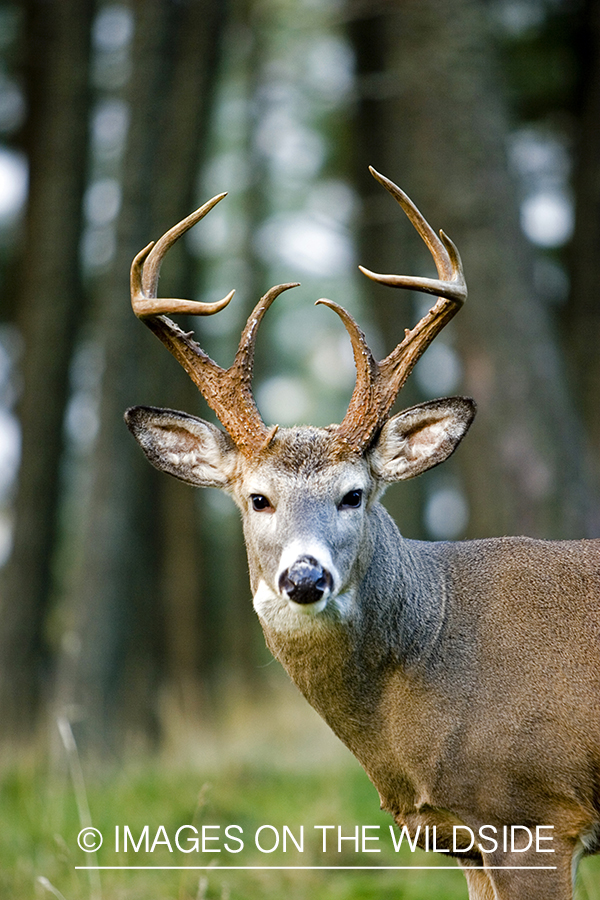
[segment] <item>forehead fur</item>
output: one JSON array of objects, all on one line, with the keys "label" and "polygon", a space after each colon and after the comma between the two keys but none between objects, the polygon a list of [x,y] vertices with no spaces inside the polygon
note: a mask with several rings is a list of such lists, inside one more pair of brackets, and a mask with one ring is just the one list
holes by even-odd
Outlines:
[{"label": "forehead fur", "polygon": [[304,426],[280,429],[269,444],[260,454],[259,461],[265,461],[276,458],[278,465],[291,473],[307,476],[313,475],[329,468],[332,464],[347,461],[357,462],[361,457],[347,446],[332,429]]}]

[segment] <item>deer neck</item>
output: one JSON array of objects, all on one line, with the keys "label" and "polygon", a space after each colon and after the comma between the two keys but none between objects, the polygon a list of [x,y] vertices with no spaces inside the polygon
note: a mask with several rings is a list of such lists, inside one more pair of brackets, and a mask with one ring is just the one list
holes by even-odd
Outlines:
[{"label": "deer neck", "polygon": [[354,588],[353,599],[345,614],[316,617],[308,627],[278,629],[261,619],[267,645],[311,704],[360,760],[365,744],[365,730],[377,730],[382,696],[390,677],[411,679],[422,676],[435,652],[446,614],[443,562],[435,544],[406,540],[401,536],[395,523],[379,503],[372,508],[370,534],[371,556],[360,581]]}]

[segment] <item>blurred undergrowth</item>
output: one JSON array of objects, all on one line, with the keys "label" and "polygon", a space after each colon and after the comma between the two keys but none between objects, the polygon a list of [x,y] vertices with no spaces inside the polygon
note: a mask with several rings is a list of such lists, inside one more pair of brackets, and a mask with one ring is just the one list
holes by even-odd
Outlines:
[{"label": "blurred undergrowth", "polygon": [[[213,866],[208,870],[104,870],[100,873],[100,900],[254,900],[318,898],[322,900],[360,900],[385,896],[405,900],[465,900],[468,891],[459,871],[278,870],[222,871],[218,866],[339,866],[448,865],[448,859],[403,849],[396,855],[389,834],[390,818],[379,810],[376,792],[352,759],[342,765],[286,770],[266,766],[230,763],[204,771],[199,767],[162,763],[154,758],[87,775],[85,788],[94,826],[105,836],[98,855],[82,853],[76,842],[81,825],[74,788],[67,769],[22,759],[6,766],[0,775],[0,896],[9,900],[39,900],[52,897],[67,900],[90,900],[95,889],[88,872],[76,869],[93,861],[102,866]],[[577,900],[600,899],[600,860],[586,860],[581,868]],[[206,825],[207,846],[213,852],[182,852],[175,847],[175,835],[180,826],[193,826],[200,835]],[[337,848],[337,825],[346,837],[354,836],[356,826],[371,826],[366,835],[380,840],[365,846],[381,848],[381,853],[356,852],[352,840],[344,841],[341,854]],[[139,850],[123,851],[123,837],[126,824]],[[275,844],[275,828],[280,838],[278,850],[262,853],[255,847],[255,834],[263,826],[259,839],[265,852]],[[322,833],[315,825],[335,825],[327,833],[327,853],[322,852]],[[300,855],[289,835],[299,841],[302,825],[304,829],[304,850]],[[182,847],[196,833],[187,827],[179,836]],[[286,854],[281,851],[284,825],[289,828]],[[115,852],[115,826],[119,826],[120,852]],[[238,837],[245,843],[239,853],[228,853],[225,848],[239,849]],[[225,828],[234,824],[240,827],[226,838]],[[143,838],[147,825],[148,845]]]},{"label": "blurred undergrowth", "polygon": [[[219,871],[218,865],[269,866],[295,865],[316,866],[435,865],[421,852],[395,854],[389,834],[390,818],[379,810],[376,792],[357,765],[293,772],[264,767],[232,766],[208,772],[160,764],[157,760],[127,765],[119,771],[96,773],[85,784],[94,826],[104,835],[104,844],[96,856],[97,865],[164,866],[213,865],[210,871],[100,871],[102,900],[139,900],[151,897],[172,900],[234,900],[318,897],[322,900],[358,900],[386,895],[405,900],[458,900],[466,897],[466,887],[460,872],[309,870]],[[38,900],[52,896],[69,900],[90,900],[90,874],[75,867],[89,865],[93,854],[86,855],[78,848],[77,837],[81,828],[74,793],[68,776],[28,761],[10,765],[0,776],[0,895],[7,900]],[[304,828],[304,852],[300,854],[288,836],[287,851],[259,852],[254,843],[256,831],[266,824],[278,830],[281,846],[284,824],[299,842],[301,824]],[[175,848],[175,834],[182,825],[207,826],[207,845],[214,851],[184,854]],[[345,836],[354,836],[356,825],[380,826],[367,832],[368,836],[379,835],[380,854],[355,852],[354,841],[346,841],[340,854],[337,850],[337,825]],[[225,852],[224,843],[236,850],[240,844],[226,838],[223,830],[234,823],[242,829],[229,832],[245,841],[239,854]],[[123,853],[123,832],[126,824],[140,850]],[[274,845],[275,831],[267,827],[259,838],[265,850]],[[314,825],[335,825],[327,834],[328,852],[322,853],[322,833]],[[146,853],[144,841],[138,844],[147,825],[150,849],[158,835],[155,851]],[[120,825],[120,853],[115,852],[115,826]],[[179,836],[182,847],[193,833],[189,828]],[[174,850],[169,853],[167,838]]]}]

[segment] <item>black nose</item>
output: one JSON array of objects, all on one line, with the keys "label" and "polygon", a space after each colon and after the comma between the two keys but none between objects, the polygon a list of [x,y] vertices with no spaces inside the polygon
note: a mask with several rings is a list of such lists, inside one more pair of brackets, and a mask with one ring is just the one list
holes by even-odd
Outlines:
[{"label": "black nose", "polygon": [[279,580],[279,588],[290,599],[299,604],[309,604],[314,603],[321,599],[325,591],[332,588],[332,579],[330,573],[321,566],[314,557],[304,556],[296,560],[291,567],[282,573]]}]

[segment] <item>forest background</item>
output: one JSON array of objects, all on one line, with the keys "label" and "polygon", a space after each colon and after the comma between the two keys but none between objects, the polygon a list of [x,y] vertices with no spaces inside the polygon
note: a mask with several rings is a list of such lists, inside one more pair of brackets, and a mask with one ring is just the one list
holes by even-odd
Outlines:
[{"label": "forest background", "polygon": [[122,412],[132,404],[166,406],[215,419],[176,362],[130,312],[129,263],[138,250],[215,193],[230,194],[169,256],[161,281],[162,295],[217,300],[236,287],[234,302],[217,317],[190,322],[201,345],[221,364],[230,364],[245,318],[261,294],[274,283],[299,280],[303,286],[275,303],[260,332],[254,389],[265,422],[340,422],[355,381],[350,346],[340,322],[312,301],[326,295],[353,312],[381,357],[421,314],[423,299],[374,286],[356,271],[359,262],[376,271],[432,275],[432,261],[396,205],[367,172],[369,163],[402,186],[436,229],[442,227],[460,248],[469,287],[468,304],[424,356],[402,394],[402,406],[457,392],[475,397],[479,416],[459,452],[442,468],[387,493],[386,502],[405,536],[450,540],[515,533],[547,538],[599,536],[600,426],[600,3],[596,0],[170,0],[112,3],[71,0],[0,1],[0,717],[4,748],[51,746],[57,720],[67,722],[81,753],[98,762],[152,750],[202,760],[269,754],[296,762],[338,756],[332,740],[270,659],[251,605],[239,517],[232,503],[216,490],[196,491],[151,469],[123,425]]}]

